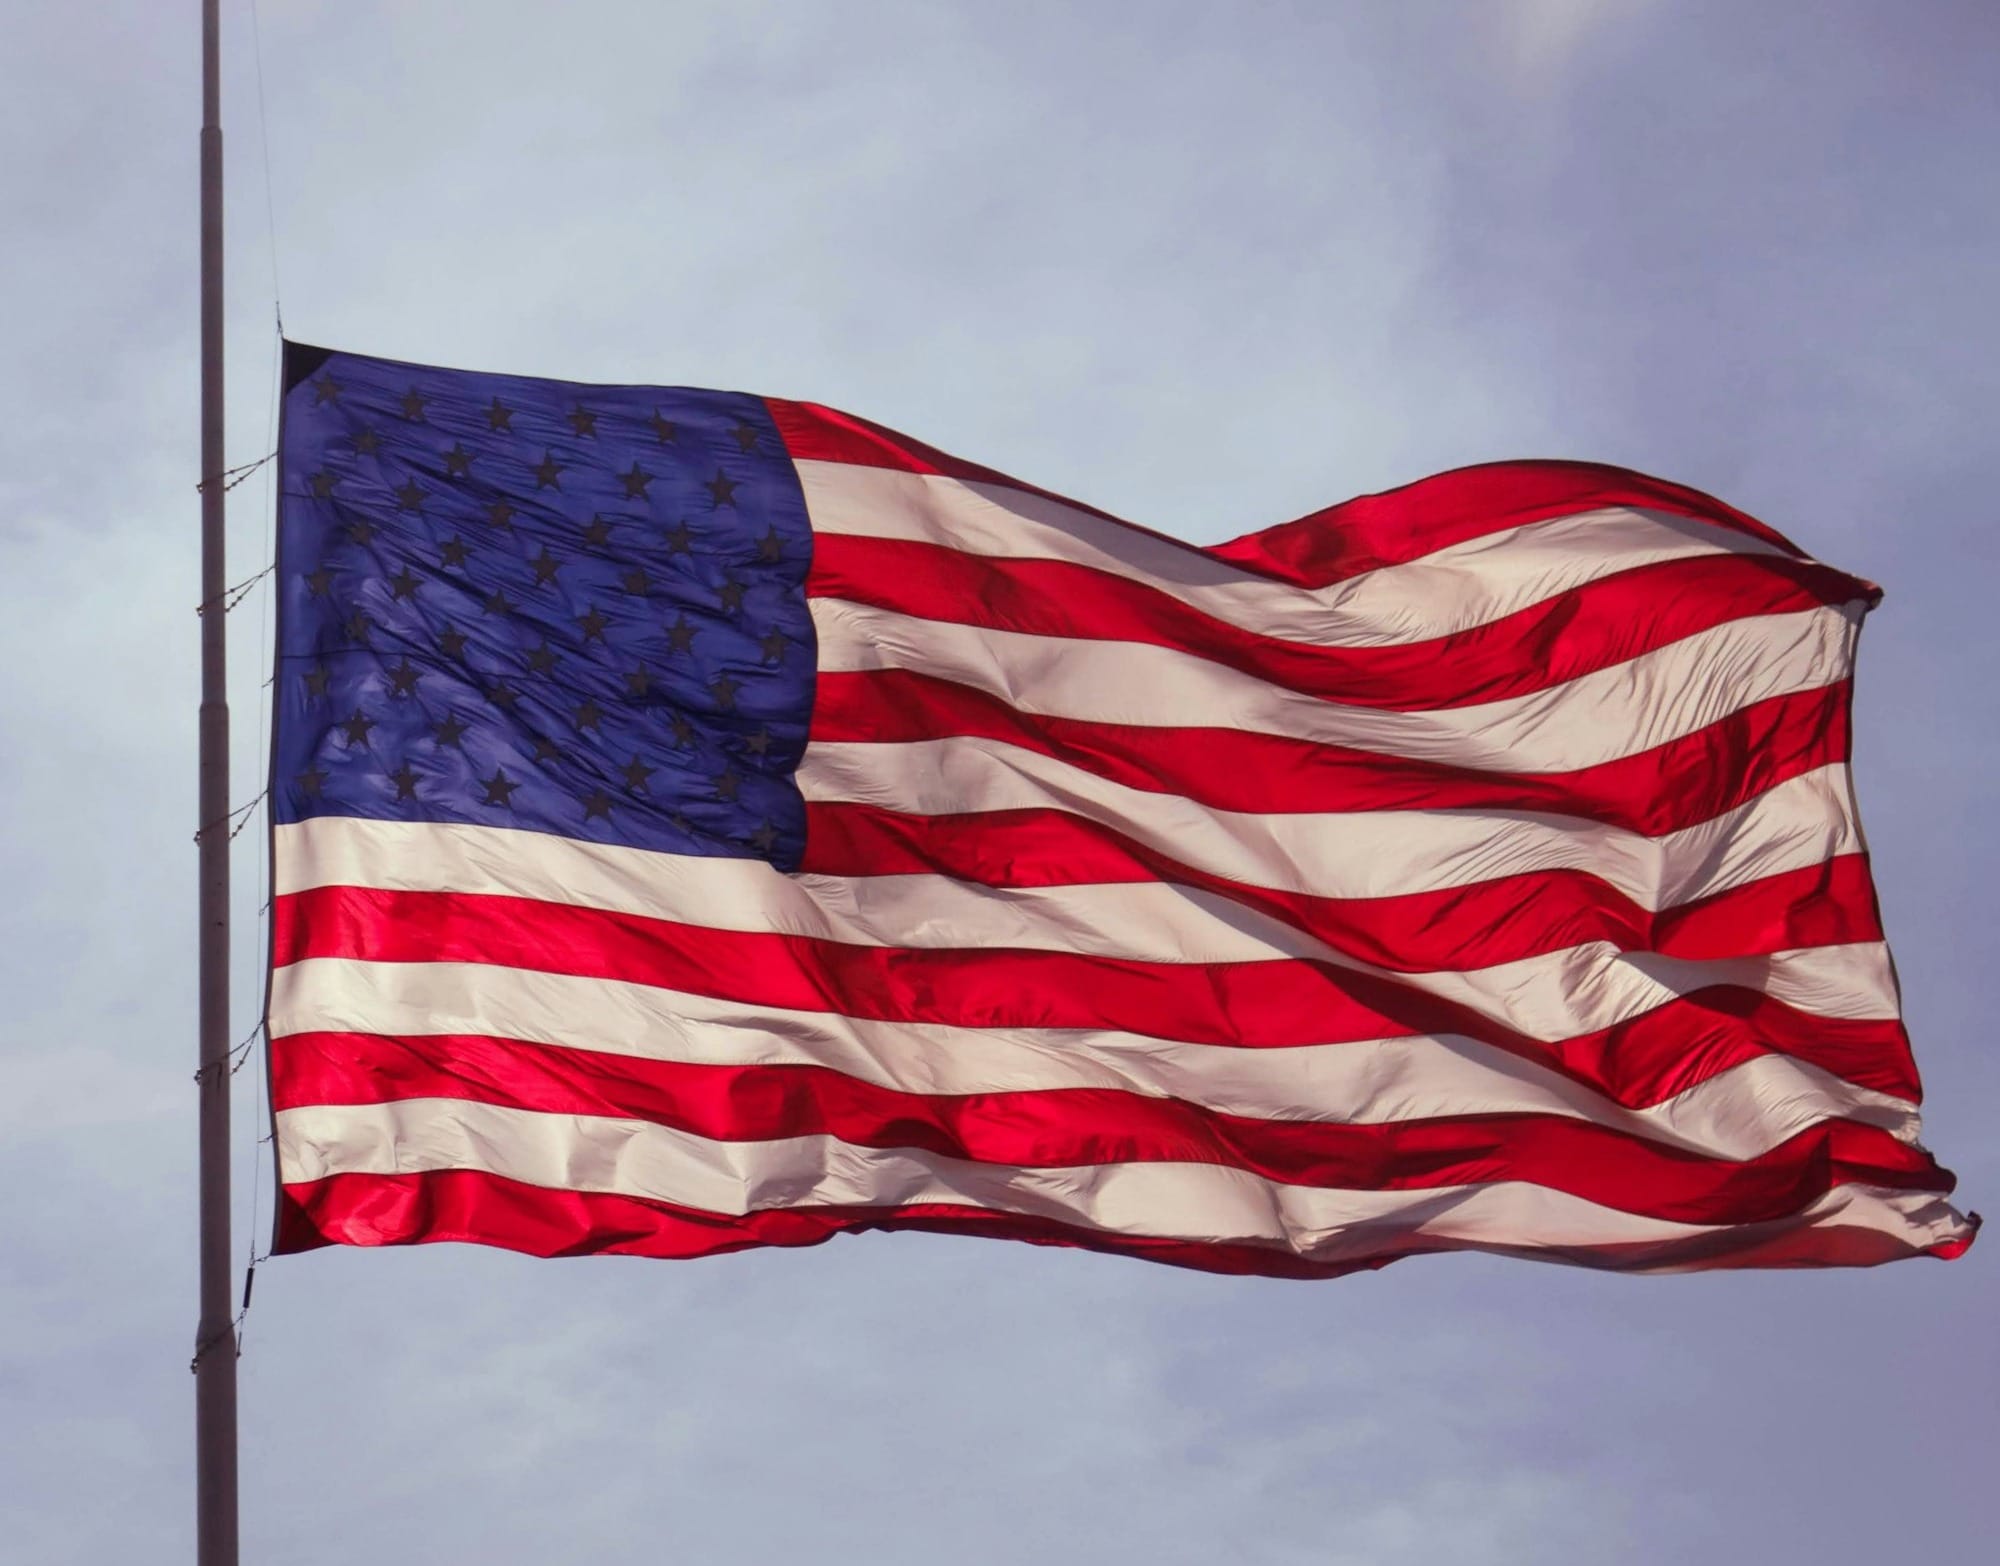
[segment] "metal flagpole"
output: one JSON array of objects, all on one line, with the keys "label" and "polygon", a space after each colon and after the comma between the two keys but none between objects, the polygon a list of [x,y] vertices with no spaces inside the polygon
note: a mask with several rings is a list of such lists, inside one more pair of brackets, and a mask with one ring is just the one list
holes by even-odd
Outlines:
[{"label": "metal flagpole", "polygon": [[200,1566],[235,1566],[238,1560],[236,1387],[237,1349],[231,1290],[229,938],[229,740],[226,673],[224,434],[222,144],[219,116],[219,0],[202,0],[203,118],[200,140],[201,530],[201,699],[199,713],[199,1261],[200,1312],[194,1363],[196,1399],[197,1560]]}]

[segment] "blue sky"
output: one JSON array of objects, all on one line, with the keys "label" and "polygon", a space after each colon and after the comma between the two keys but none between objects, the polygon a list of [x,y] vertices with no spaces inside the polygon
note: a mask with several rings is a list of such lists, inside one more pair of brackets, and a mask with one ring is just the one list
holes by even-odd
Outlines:
[{"label": "blue sky", "polygon": [[[1529,454],[1621,462],[1713,490],[1888,591],[1862,642],[1856,772],[1929,1097],[1927,1137],[1978,1209],[2000,1192],[1994,1014],[1995,536],[2000,100],[1990,89],[2000,15],[1982,0],[1230,4],[263,3],[273,200],[267,220],[246,4],[227,0],[233,461],[268,450],[273,248],[292,335],[362,352],[580,379],[698,383],[830,401],[1139,521],[1209,542],[1452,465]],[[286,1258],[261,1270],[242,1365],[246,1560],[710,1561],[1387,1563],[1985,1560],[2000,1390],[1995,1249],[1865,1273],[1633,1280],[1475,1257],[1425,1259],[1329,1285],[1233,1280],[994,1242],[878,1236],[696,1264],[537,1261],[455,1247]],[[108,1562],[187,1555],[191,1541],[195,619],[195,7],[110,0],[15,18],[0,64],[0,279],[10,302],[0,369],[0,567],[7,597],[0,767],[9,1026],[0,1042],[0,1532],[10,1560]],[[258,788],[264,600],[233,615],[238,794]],[[257,1007],[256,832],[238,862],[241,1026]],[[267,492],[255,479],[232,496],[233,578],[267,559]],[[258,1121],[250,1071],[238,1078],[244,1218]]]}]

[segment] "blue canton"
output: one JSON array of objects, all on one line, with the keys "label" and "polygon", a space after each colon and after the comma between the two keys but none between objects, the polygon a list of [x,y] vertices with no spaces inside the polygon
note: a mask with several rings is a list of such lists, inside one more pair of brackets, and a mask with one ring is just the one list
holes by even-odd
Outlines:
[{"label": "blue canton", "polygon": [[804,849],[804,804],[795,782],[813,703],[815,645],[804,593],[812,539],[797,475],[759,398],[674,388],[595,386],[425,367],[287,344],[281,444],[277,571],[280,597],[272,797],[278,823],[327,815],[504,826],[675,853],[756,857],[795,870]]}]

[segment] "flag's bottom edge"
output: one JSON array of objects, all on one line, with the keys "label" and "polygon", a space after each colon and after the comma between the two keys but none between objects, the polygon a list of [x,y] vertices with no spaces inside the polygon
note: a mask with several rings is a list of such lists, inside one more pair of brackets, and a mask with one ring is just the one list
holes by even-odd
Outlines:
[{"label": "flag's bottom edge", "polygon": [[1922,1245],[1869,1226],[1799,1217],[1721,1228],[1675,1243],[1549,1247],[1480,1245],[1410,1230],[1382,1229],[1369,1250],[1334,1262],[1313,1261],[1271,1246],[1110,1233],[1026,1215],[952,1204],[766,1209],[741,1215],[721,1214],[618,1193],[555,1190],[476,1170],[441,1170],[401,1175],[341,1174],[281,1187],[273,1254],[293,1254],[335,1245],[370,1247],[454,1242],[484,1245],[544,1257],[610,1254],[688,1260],[754,1248],[815,1246],[843,1233],[913,1231],[996,1238],[1138,1258],[1212,1273],[1317,1280],[1380,1268],[1406,1256],[1470,1250],[1625,1272],[1875,1265],[1921,1255],[1954,1260],[1969,1250],[1981,1223],[1975,1212],[1953,1236]]}]

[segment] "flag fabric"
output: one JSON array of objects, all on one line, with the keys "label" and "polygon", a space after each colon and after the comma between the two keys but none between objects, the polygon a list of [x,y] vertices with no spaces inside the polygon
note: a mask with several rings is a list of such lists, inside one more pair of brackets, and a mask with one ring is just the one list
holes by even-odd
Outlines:
[{"label": "flag fabric", "polygon": [[1850,683],[1858,624],[1877,592],[1705,494],[1611,467],[1535,461],[1462,469],[1211,548],[1194,548],[816,405],[689,389],[588,385],[424,367],[290,344],[281,437],[269,1052],[281,1199],[276,1248],[462,1240],[536,1253],[692,1256],[872,1229],[924,1229],[1077,1246],[1228,1272],[1323,1277],[1421,1252],[1473,1249],[1625,1270],[1847,1264],[1962,1252],[1974,1232],[1918,1138],[1918,1088],[1849,779]]}]

